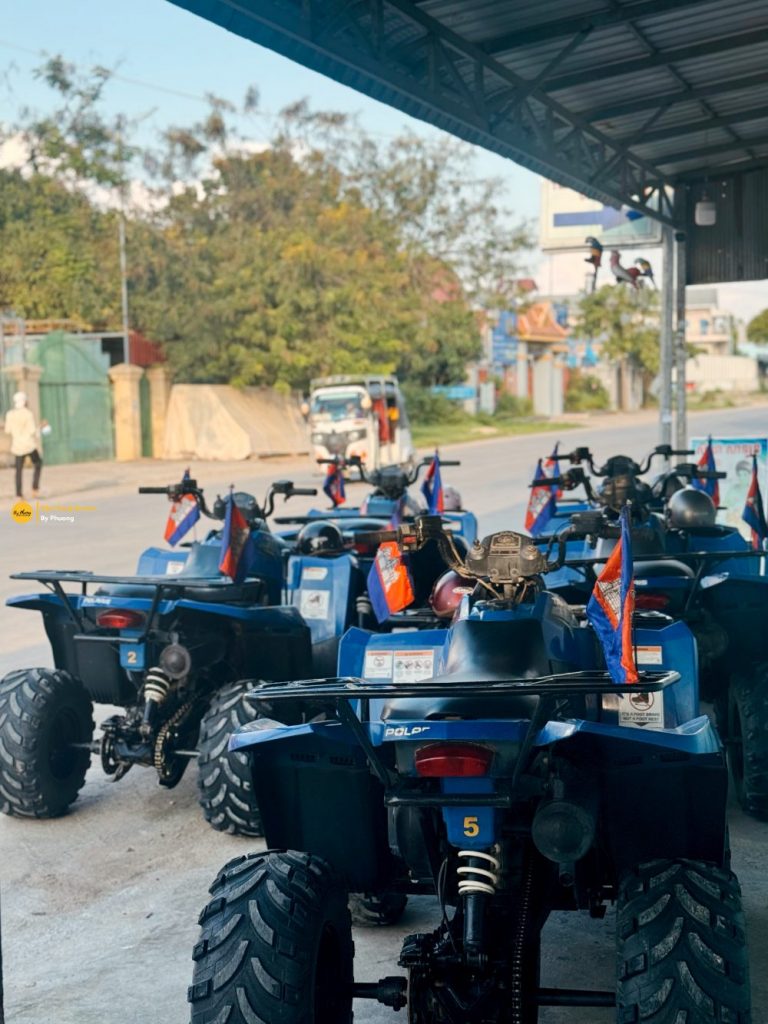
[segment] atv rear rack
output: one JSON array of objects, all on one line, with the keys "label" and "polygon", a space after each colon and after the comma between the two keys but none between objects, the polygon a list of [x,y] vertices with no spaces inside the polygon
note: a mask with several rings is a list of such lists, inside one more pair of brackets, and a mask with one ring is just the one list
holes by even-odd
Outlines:
[{"label": "atv rear rack", "polygon": [[[426,681],[411,683],[370,682],[356,677],[347,677],[258,684],[244,698],[252,702],[294,700],[299,696],[322,706],[327,713],[350,730],[366,756],[370,769],[384,787],[384,802],[389,806],[437,807],[475,805],[508,808],[524,797],[536,791],[540,781],[522,774],[537,734],[562,708],[564,698],[603,694],[626,695],[630,692],[660,692],[681,678],[677,671],[640,673],[638,685],[616,684],[607,672],[587,670],[526,679]],[[513,774],[509,780],[497,779],[497,791],[489,794],[454,794],[424,790],[424,780],[405,777],[390,768],[372,742],[366,725],[370,720],[370,700],[374,699],[445,696],[500,697],[514,695],[528,695],[539,697],[520,747]],[[352,700],[360,702],[358,712],[352,706]]]}]

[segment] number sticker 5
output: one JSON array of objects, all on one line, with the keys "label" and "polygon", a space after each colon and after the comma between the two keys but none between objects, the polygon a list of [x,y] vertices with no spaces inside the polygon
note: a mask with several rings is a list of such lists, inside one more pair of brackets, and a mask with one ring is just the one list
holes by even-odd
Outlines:
[{"label": "number sticker 5", "polygon": [[464,826],[463,830],[465,836],[473,838],[479,836],[480,829],[477,816],[466,816],[464,819]]}]

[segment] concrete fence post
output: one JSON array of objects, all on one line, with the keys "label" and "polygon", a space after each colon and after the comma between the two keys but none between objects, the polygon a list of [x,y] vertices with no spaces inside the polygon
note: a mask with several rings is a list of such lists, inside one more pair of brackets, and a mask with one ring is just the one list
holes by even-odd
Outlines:
[{"label": "concrete fence post", "polygon": [[139,388],[143,370],[137,366],[123,363],[112,366],[108,372],[112,384],[115,439],[115,456],[118,461],[130,461],[140,458],[142,453],[141,434],[140,396]]},{"label": "concrete fence post", "polygon": [[165,435],[167,411],[170,389],[170,382],[167,368],[162,364],[157,364],[148,368],[145,373],[149,383],[150,401],[150,412],[152,439],[152,450],[155,458],[163,458],[165,453]]}]

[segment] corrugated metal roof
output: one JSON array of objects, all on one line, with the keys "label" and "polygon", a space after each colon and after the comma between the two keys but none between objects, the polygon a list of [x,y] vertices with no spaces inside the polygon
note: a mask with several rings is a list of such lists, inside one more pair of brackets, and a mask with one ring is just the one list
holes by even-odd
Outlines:
[{"label": "corrugated metal roof", "polygon": [[[647,196],[665,197],[664,185],[686,187],[689,181],[742,171],[751,178],[768,163],[768,0],[278,0],[170,0],[175,3],[450,132],[509,157],[554,180],[611,203],[626,202],[648,213]],[[756,201],[768,208],[768,197],[755,193]],[[671,211],[662,209],[660,217],[673,220]]]}]

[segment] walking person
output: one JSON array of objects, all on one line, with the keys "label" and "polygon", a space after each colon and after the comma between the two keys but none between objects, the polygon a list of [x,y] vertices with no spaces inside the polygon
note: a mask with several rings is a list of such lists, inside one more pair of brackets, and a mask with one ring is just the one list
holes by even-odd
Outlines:
[{"label": "walking person", "polygon": [[[26,394],[20,391],[13,395],[13,408],[6,413],[4,431],[11,436],[11,453],[15,458],[15,482],[17,498],[23,498],[22,487],[22,472],[25,460],[28,456],[34,466],[32,488],[32,498],[39,497],[39,489],[42,466],[42,460],[39,448],[40,431],[36,424],[34,414],[28,407]],[[44,429],[47,425],[47,421],[41,421]]]}]

